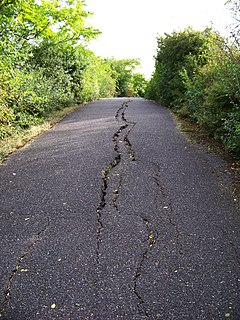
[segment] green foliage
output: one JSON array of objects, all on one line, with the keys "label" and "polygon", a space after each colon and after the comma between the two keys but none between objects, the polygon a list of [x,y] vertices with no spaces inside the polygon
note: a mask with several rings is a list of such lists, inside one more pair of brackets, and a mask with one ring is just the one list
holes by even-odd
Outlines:
[{"label": "green foliage", "polygon": [[110,67],[107,62],[101,59],[102,58],[96,57],[93,53],[89,55],[89,62],[84,71],[83,72],[81,86],[81,99],[85,101],[95,100],[99,98],[115,96],[116,84],[115,79],[111,75],[112,71]]},{"label": "green foliage", "polygon": [[146,88],[147,86],[147,81],[144,76],[143,74],[139,73],[133,73],[131,82],[132,80],[133,94],[135,96],[144,97]]},{"label": "green foliage", "polygon": [[212,52],[207,63],[196,71],[195,75],[191,79],[188,77],[183,77],[186,90],[185,112],[193,118],[213,136],[217,139],[222,141],[227,148],[236,154],[240,152],[240,138],[239,131],[240,115],[239,111],[240,101],[240,75],[239,52],[233,48],[229,49],[220,42]]},{"label": "green foliage", "polygon": [[112,71],[112,77],[115,79],[116,83],[116,95],[120,97],[128,96],[132,96],[135,94],[133,84],[134,80],[133,75],[136,68],[140,66],[140,61],[137,59],[125,59],[117,60],[113,58],[109,59],[107,59],[107,63],[109,64]]},{"label": "green foliage", "polygon": [[193,74],[198,65],[203,65],[206,58],[205,55],[206,49],[210,35],[210,31],[208,28],[203,32],[194,31],[194,30],[190,28],[178,33],[174,31],[171,35],[167,34],[163,37],[158,37],[158,48],[155,65],[155,71],[153,76],[147,89],[147,97],[155,99],[168,106],[173,106],[176,108],[184,99],[185,89],[182,81],[181,72],[185,71],[188,75]]},{"label": "green foliage", "polygon": [[240,155],[240,56],[239,52],[236,48],[229,45],[225,39],[208,29],[201,32],[197,32],[189,29],[185,31],[168,35],[164,38],[160,38],[158,42],[158,53],[156,59],[155,71],[146,91],[146,96],[155,99],[181,114],[192,118],[208,131],[210,135],[223,142],[226,148],[237,155]]},{"label": "green foliage", "polygon": [[[87,48],[88,41],[97,36],[99,31],[86,25],[85,21],[89,14],[84,8],[86,2],[79,0],[0,0],[0,139],[7,137],[19,129],[26,128],[44,121],[47,116],[56,110],[60,109],[73,103],[79,103],[104,97],[115,96],[117,91],[121,94],[129,93],[131,87],[133,95],[140,92],[140,85],[132,74],[135,67],[139,65],[139,61],[132,59],[107,61],[98,57]],[[133,84],[131,79],[135,79]]]},{"label": "green foliage", "polygon": [[70,73],[70,65],[66,63],[70,52],[74,51],[74,45],[79,39],[88,40],[96,35],[96,31],[90,28],[85,28],[84,19],[88,15],[82,8],[82,2],[78,0],[64,1],[24,1],[20,0],[10,1],[1,1],[0,8],[0,70],[1,74],[0,83],[0,138],[3,138],[19,128],[17,127],[26,128],[33,124],[39,123],[48,113],[74,101],[73,77]]},{"label": "green foliage", "polygon": [[80,40],[88,40],[96,36],[99,32],[89,27],[85,27],[85,20],[90,14],[83,9],[83,1],[79,0],[56,0],[52,1],[48,0],[30,0],[26,1],[22,0],[18,0],[14,1],[6,1],[2,2],[0,20],[0,34],[5,39],[17,41],[20,47],[27,45],[29,45],[29,40],[32,43],[37,44],[43,40],[41,39],[47,40],[52,43],[67,42],[75,43]]}]

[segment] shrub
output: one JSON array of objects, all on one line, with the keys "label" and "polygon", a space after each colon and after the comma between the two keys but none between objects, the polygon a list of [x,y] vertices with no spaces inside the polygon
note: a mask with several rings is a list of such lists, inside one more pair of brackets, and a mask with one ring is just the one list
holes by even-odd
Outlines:
[{"label": "shrub", "polygon": [[156,59],[155,71],[148,85],[146,92],[147,97],[153,98],[158,101],[170,107],[176,112],[184,116],[190,117],[204,127],[210,135],[217,139],[222,141],[226,148],[232,152],[240,158],[240,70],[240,55],[238,50],[234,46],[230,46],[224,38],[208,29],[201,32],[195,32],[191,29],[187,29],[186,31],[159,38],[158,43],[158,53]]}]

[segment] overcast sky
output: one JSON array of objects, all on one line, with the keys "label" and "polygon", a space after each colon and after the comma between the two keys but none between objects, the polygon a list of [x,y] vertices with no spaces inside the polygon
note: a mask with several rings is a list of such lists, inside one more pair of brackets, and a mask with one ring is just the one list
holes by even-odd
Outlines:
[{"label": "overcast sky", "polygon": [[197,29],[203,29],[204,27],[213,25],[214,28],[223,32],[226,25],[230,20],[230,12],[224,4],[226,0],[129,0],[86,0],[87,10],[91,11],[95,14],[90,20],[91,24],[102,31],[102,35],[98,39],[91,42],[90,47],[96,54],[105,57],[114,57],[118,59],[125,58],[140,58],[142,62],[142,69],[139,71],[144,73],[148,78],[154,70],[154,61],[153,57],[157,46],[156,39],[157,35],[163,35],[165,32],[170,33],[174,30],[178,31],[190,25]]}]

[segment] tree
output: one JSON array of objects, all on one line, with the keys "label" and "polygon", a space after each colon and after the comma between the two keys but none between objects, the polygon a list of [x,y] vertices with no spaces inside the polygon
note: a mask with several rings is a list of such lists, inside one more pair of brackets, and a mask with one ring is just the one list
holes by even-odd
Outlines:
[{"label": "tree", "polygon": [[99,31],[85,25],[85,19],[91,14],[83,10],[84,2],[80,0],[56,0],[52,1],[48,0],[27,0],[29,1],[18,0],[14,1],[6,1],[2,2],[0,21],[0,35],[10,40],[16,39],[22,43],[31,41],[31,44],[40,42],[44,39],[55,43],[62,42],[68,42],[75,43],[81,40],[88,40],[99,34]]},{"label": "tree", "polygon": [[157,39],[158,43],[157,55],[155,59],[155,71],[147,89],[148,96],[157,100],[165,105],[177,108],[179,104],[183,103],[184,98],[185,88],[182,79],[182,72],[185,71],[189,76],[194,74],[196,68],[200,65],[202,65],[206,62],[209,42],[212,36],[210,29],[207,29],[202,32],[193,30],[191,27],[181,32],[174,32],[171,34],[165,34],[164,36]]},{"label": "tree", "polygon": [[134,69],[139,65],[139,61],[135,59],[128,59],[118,60],[112,59],[108,61],[96,56],[93,52],[87,49],[88,41],[98,35],[99,31],[87,25],[85,21],[89,14],[85,9],[85,2],[80,0],[0,0],[0,139],[5,137],[19,130],[41,122],[52,112],[72,103],[79,103],[104,97],[114,96],[116,92],[120,95],[129,95],[134,93],[133,74]]},{"label": "tree", "polygon": [[140,61],[137,59],[121,59],[119,60],[112,58],[106,60],[109,65],[110,65],[112,72],[112,76],[116,81],[116,95],[121,97],[126,96],[132,95],[133,93],[133,88],[132,79],[133,73],[136,68],[140,66]]},{"label": "tree", "polygon": [[143,74],[139,73],[133,73],[132,77],[133,95],[135,96],[144,97],[147,84],[147,80],[145,78]]},{"label": "tree", "polygon": [[0,90],[1,95],[0,102],[0,138],[11,133],[15,127],[25,128],[32,124],[37,123],[50,112],[74,101],[80,84],[82,70],[86,67],[88,52],[83,47],[92,38],[96,36],[99,32],[93,28],[86,25],[85,21],[89,14],[84,8],[84,2],[79,0],[1,0],[0,5]]},{"label": "tree", "polygon": [[233,20],[233,22],[231,26],[231,37],[234,43],[237,45],[238,49],[240,48],[240,39],[239,41],[240,35],[240,1],[238,0],[227,0],[225,4],[227,5],[230,10],[232,14]]}]

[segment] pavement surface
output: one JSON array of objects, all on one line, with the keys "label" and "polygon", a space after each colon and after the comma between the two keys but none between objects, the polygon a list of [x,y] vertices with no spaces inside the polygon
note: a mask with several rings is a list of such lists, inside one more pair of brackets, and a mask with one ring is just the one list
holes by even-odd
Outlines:
[{"label": "pavement surface", "polygon": [[225,161],[219,156],[189,142],[179,131],[170,113],[164,108],[153,102],[138,98],[120,98],[116,99],[105,99],[85,105],[27,146],[12,155],[0,167],[0,318],[5,320],[64,319],[124,320],[162,319],[166,320],[183,319],[195,320],[240,319],[240,201],[234,198],[232,191],[232,181]]}]

